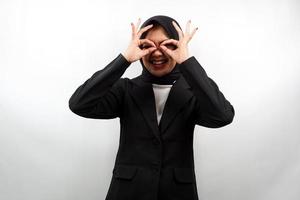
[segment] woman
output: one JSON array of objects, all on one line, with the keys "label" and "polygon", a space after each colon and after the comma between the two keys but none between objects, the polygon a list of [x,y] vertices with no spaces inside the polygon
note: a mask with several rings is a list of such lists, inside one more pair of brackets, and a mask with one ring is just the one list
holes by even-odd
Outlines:
[{"label": "woman", "polygon": [[[136,26],[132,22],[132,38],[127,49],[101,70],[97,71],[76,90],[69,100],[69,107],[76,114],[86,118],[105,119],[120,118],[120,134],[119,147],[116,158],[109,190],[106,196],[106,200],[150,200],[159,199],[163,200],[198,199],[194,166],[193,147],[193,136],[195,124],[212,128],[219,128],[232,123],[234,116],[234,108],[219,90],[217,85],[206,73],[195,57],[189,54],[188,45],[197,29],[190,30],[191,20],[187,23],[185,32],[182,31],[177,21],[167,16],[160,15],[152,17],[145,21],[139,30],[140,18]],[[121,77],[129,66],[139,59],[143,68],[142,74],[132,79]]]}]

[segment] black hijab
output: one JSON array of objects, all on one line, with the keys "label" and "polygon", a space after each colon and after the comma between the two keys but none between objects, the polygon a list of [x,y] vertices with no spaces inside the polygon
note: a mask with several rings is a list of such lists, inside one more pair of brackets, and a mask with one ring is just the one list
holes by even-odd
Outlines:
[{"label": "black hijab", "polygon": [[[140,59],[141,64],[143,68],[143,70],[141,76],[142,80],[146,82],[160,84],[174,84],[181,74],[177,63],[171,72],[163,76],[159,77],[152,75],[145,67],[143,63],[142,59]],[[158,15],[152,17],[148,19],[142,24],[141,28],[153,23],[156,23],[163,27],[164,29],[167,33],[169,37],[169,38],[179,40],[179,37],[177,31],[174,27],[172,23],[172,21],[176,21],[174,22],[181,28],[178,22],[172,18],[167,16],[162,15]],[[148,30],[141,35],[140,39],[144,39],[146,37]]]}]

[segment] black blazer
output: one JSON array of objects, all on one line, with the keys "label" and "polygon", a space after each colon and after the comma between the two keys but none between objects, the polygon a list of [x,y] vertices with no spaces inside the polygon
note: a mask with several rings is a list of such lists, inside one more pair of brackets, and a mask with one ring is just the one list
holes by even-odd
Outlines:
[{"label": "black blazer", "polygon": [[217,84],[209,77],[194,56],[180,64],[179,68],[182,74],[172,87],[165,105],[163,114],[159,126],[157,120],[154,95],[152,85],[143,81],[140,76],[130,79],[121,77],[130,63],[120,54],[104,68],[96,72],[80,86],[76,90],[69,100],[69,108],[76,114],[85,118],[104,119],[120,118],[120,134],[119,147],[112,173],[112,177],[107,195],[105,200],[154,200],[158,199],[165,200],[198,200],[194,166],[193,141],[194,128],[196,124],[211,128],[218,128],[230,124],[234,117],[234,108],[219,90]]}]

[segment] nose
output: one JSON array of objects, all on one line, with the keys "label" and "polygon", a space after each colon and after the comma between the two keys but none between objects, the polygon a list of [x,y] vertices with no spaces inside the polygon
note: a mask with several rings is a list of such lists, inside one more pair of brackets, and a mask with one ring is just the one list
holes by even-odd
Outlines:
[{"label": "nose", "polygon": [[157,47],[152,53],[152,55],[156,55],[154,56],[161,55],[165,55],[161,52],[163,51],[159,48],[161,47]]}]

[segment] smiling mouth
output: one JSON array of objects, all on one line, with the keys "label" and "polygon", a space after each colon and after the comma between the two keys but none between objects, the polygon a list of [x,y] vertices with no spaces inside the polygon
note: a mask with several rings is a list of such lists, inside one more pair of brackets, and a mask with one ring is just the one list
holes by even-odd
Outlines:
[{"label": "smiling mouth", "polygon": [[150,61],[150,62],[152,65],[159,66],[164,64],[168,62],[168,59],[159,59],[155,60],[157,59],[153,59],[151,60]]}]

